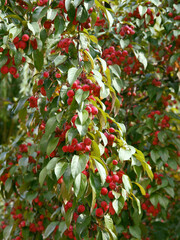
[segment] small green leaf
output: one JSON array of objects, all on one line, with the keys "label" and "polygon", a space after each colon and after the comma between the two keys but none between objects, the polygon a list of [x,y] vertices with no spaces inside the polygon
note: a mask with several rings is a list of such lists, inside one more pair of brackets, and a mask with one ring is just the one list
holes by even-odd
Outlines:
[{"label": "small green leaf", "polygon": [[54,148],[56,148],[59,141],[59,138],[58,137],[54,137],[54,135],[52,135],[52,136],[49,140],[47,146],[47,151],[46,151],[48,156],[49,155],[56,149]]},{"label": "small green leaf", "polygon": [[58,163],[57,163],[54,169],[54,170],[57,180],[63,175],[68,165],[68,163],[66,162],[60,162]]},{"label": "small green leaf", "polygon": [[50,171],[54,169],[56,164],[59,160],[59,158],[55,157],[51,159],[48,163],[46,167],[47,171]]},{"label": "small green leaf", "polygon": [[106,170],[102,164],[95,160],[94,159],[97,168],[100,175],[101,180],[102,184],[104,184],[106,180],[107,174],[106,175]]},{"label": "small green leaf", "polygon": [[54,60],[55,66],[57,66],[65,62],[67,58],[68,57],[64,55],[61,55],[57,56]]},{"label": "small green leaf", "polygon": [[34,60],[34,64],[37,70],[40,71],[41,71],[44,63],[44,58],[43,53],[38,50],[36,50],[33,52]]},{"label": "small green leaf", "polygon": [[65,28],[65,21],[64,20],[61,16],[57,15],[54,21],[55,31],[55,35],[62,34]]},{"label": "small green leaf", "polygon": [[74,67],[72,69],[71,67],[68,71],[68,75],[67,80],[71,86],[73,84],[75,80],[77,80],[78,77],[82,71],[82,68],[79,69]]},{"label": "small green leaf", "polygon": [[47,170],[45,166],[41,171],[39,175],[39,182],[41,186],[42,186],[47,175]]},{"label": "small green leaf", "polygon": [[76,178],[78,174],[79,174],[85,169],[87,161],[87,158],[85,154],[79,156],[78,155],[74,155],[71,162],[71,172],[74,179]]},{"label": "small green leaf", "polygon": [[74,184],[74,192],[77,198],[81,198],[85,192],[87,185],[87,177],[82,173],[80,173],[80,175],[79,173],[75,179]]},{"label": "small green leaf", "polygon": [[49,118],[46,124],[45,131],[46,138],[47,138],[53,133],[56,128],[57,121],[56,116],[52,116],[54,117]]},{"label": "small green leaf", "polygon": [[129,229],[130,234],[136,238],[139,239],[141,239],[141,229],[137,226],[130,226]]},{"label": "small green leaf", "polygon": [[12,228],[13,230],[13,225],[10,225],[6,227],[5,228],[3,231],[3,238],[4,240],[8,240],[11,234]]},{"label": "small green leaf", "polygon": [[46,238],[54,231],[56,227],[59,223],[60,222],[51,222],[46,228],[44,234],[44,238]]},{"label": "small green leaf", "polygon": [[89,96],[89,91],[83,91],[82,89],[78,89],[75,94],[75,99],[80,106],[84,100]]},{"label": "small green leaf", "polygon": [[125,188],[128,193],[132,192],[132,186],[131,181],[129,177],[127,175],[123,174],[122,179],[123,183]]}]

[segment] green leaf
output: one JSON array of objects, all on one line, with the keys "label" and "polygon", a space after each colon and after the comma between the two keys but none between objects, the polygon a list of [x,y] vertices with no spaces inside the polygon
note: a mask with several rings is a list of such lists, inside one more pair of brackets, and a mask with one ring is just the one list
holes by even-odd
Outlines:
[{"label": "green leaf", "polygon": [[138,55],[138,59],[140,63],[141,61],[142,65],[143,63],[144,69],[146,69],[148,63],[146,58],[144,54],[145,53],[139,52]]},{"label": "green leaf", "polygon": [[157,207],[157,205],[159,201],[159,195],[157,194],[153,194],[150,196],[150,200],[154,207]]},{"label": "green leaf", "polygon": [[82,71],[82,68],[79,69],[74,67],[72,69],[71,67],[68,71],[68,75],[67,80],[71,86],[73,84],[75,80],[77,80],[78,77]]},{"label": "green leaf", "polygon": [[151,4],[152,3],[158,7],[161,3],[159,0],[151,0]]},{"label": "green leaf", "polygon": [[91,122],[90,118],[88,118],[86,122],[83,124],[82,125],[79,118],[77,118],[75,122],[75,124],[80,135],[81,136],[83,137],[84,136],[87,134],[90,122]]},{"label": "green leaf", "polygon": [[82,89],[78,89],[75,94],[75,99],[80,106],[84,100],[89,96],[89,91],[83,91]]},{"label": "green leaf", "polygon": [[36,22],[41,18],[46,15],[48,8],[49,7],[43,7],[37,6],[34,11],[32,15],[32,21],[35,22]]},{"label": "green leaf", "polygon": [[22,61],[22,53],[18,51],[16,51],[14,58],[16,65],[19,65]]},{"label": "green leaf", "polygon": [[65,28],[65,22],[63,18],[64,17],[62,17],[58,15],[57,15],[54,21],[55,31],[55,35],[62,34]]},{"label": "green leaf", "polygon": [[170,187],[166,187],[164,188],[167,193],[173,198],[174,198],[175,194],[174,189]]},{"label": "green leaf", "polygon": [[123,183],[125,188],[128,193],[132,192],[132,186],[131,181],[129,177],[127,175],[123,174],[122,179]]},{"label": "green leaf", "polygon": [[67,58],[68,57],[64,55],[61,55],[57,56],[54,60],[55,66],[57,66],[65,62]]},{"label": "green leaf", "polygon": [[24,97],[20,99],[13,113],[16,114],[18,113],[20,109],[22,109],[25,103],[29,97]]},{"label": "green leaf", "polygon": [[136,197],[133,193],[131,193],[134,198],[134,199],[136,202],[138,209],[138,213],[141,214],[141,207],[140,200],[137,198]]},{"label": "green leaf", "polygon": [[165,148],[161,148],[159,151],[160,156],[163,162],[166,163],[168,161],[169,155],[169,151]]},{"label": "green leaf", "polygon": [[58,12],[58,10],[57,9],[53,9],[49,8],[47,12],[47,20],[51,20],[52,22],[54,20]]},{"label": "green leaf", "polygon": [[164,207],[166,209],[169,203],[169,201],[167,197],[159,195],[159,197],[158,197],[160,205]]},{"label": "green leaf", "polygon": [[40,71],[41,71],[44,63],[44,58],[43,53],[38,50],[34,50],[36,51],[33,51],[34,60],[34,64],[37,70]]},{"label": "green leaf", "polygon": [[156,161],[160,156],[158,151],[154,149],[152,151],[151,149],[150,155],[154,163],[156,163]]},{"label": "green leaf", "polygon": [[98,44],[98,39],[93,35],[89,35],[90,40],[95,43]]},{"label": "green leaf", "polygon": [[94,159],[97,168],[100,175],[101,180],[102,184],[104,184],[106,180],[107,174],[106,175],[106,170],[102,164],[95,160]]},{"label": "green leaf", "polygon": [[139,239],[141,239],[141,229],[137,226],[130,226],[129,229],[130,234],[136,238]]},{"label": "green leaf", "polygon": [[56,126],[57,122],[57,120],[56,116],[52,116],[54,117],[49,118],[46,124],[45,131],[46,138],[47,138],[53,133],[56,128],[57,124]]},{"label": "green leaf", "polygon": [[11,232],[13,228],[13,225],[10,225],[6,227],[5,228],[3,231],[3,240],[8,240],[10,238]]},{"label": "green leaf", "polygon": [[42,186],[47,175],[47,170],[45,166],[41,171],[39,175],[39,182],[41,186]]},{"label": "green leaf", "polygon": [[55,166],[59,160],[60,158],[55,157],[51,159],[48,163],[46,167],[47,171],[50,171],[54,169],[55,167]]},{"label": "green leaf", "polygon": [[100,157],[100,150],[98,145],[93,139],[91,146],[91,155],[94,156],[101,158]]},{"label": "green leaf", "polygon": [[10,178],[8,178],[5,183],[5,191],[8,192],[9,192],[12,186],[12,179]]},{"label": "green leaf", "polygon": [[142,195],[146,195],[145,189],[138,183],[136,182],[132,182],[138,186],[142,194]]},{"label": "green leaf", "polygon": [[57,180],[63,175],[68,165],[68,163],[66,162],[60,162],[58,163],[57,163],[54,169],[54,170]]},{"label": "green leaf", "polygon": [[172,65],[176,62],[174,61],[177,61],[180,56],[180,53],[177,53],[173,55],[170,57],[170,65]]},{"label": "green leaf", "polygon": [[115,76],[116,75],[119,79],[121,76],[121,70],[119,66],[120,65],[115,64],[114,65],[110,65],[109,67],[112,72],[112,74],[113,72]]},{"label": "green leaf", "polygon": [[130,148],[128,149],[120,148],[119,153],[119,158],[121,161],[125,161],[130,159],[135,151],[132,147],[132,149]]},{"label": "green leaf", "polygon": [[55,149],[56,148],[59,141],[59,138],[57,137],[52,136],[48,142],[47,147],[47,155],[50,155]]},{"label": "green leaf", "polygon": [[54,231],[56,227],[59,223],[60,222],[51,222],[46,228],[44,234],[44,238],[46,238]]},{"label": "green leaf", "polygon": [[81,0],[74,0],[74,4],[75,8],[83,1]]},{"label": "green leaf", "polygon": [[78,155],[74,155],[71,162],[71,172],[74,179],[76,178],[78,174],[79,174],[85,169],[87,161],[87,156],[84,154],[83,154],[79,156]]},{"label": "green leaf", "polygon": [[81,4],[78,8],[76,18],[76,20],[80,22],[81,23],[87,22],[86,21],[88,17],[88,14],[84,6],[82,5]]},{"label": "green leaf", "polygon": [[80,173],[80,175],[79,173],[75,179],[74,184],[74,191],[75,195],[77,198],[81,198],[84,194],[87,186],[87,177],[82,173]]},{"label": "green leaf", "polygon": [[140,161],[143,167],[143,168],[147,173],[150,179],[153,180],[154,176],[152,172],[151,167],[150,165],[146,163],[143,153],[139,150],[136,149],[136,153],[133,155],[137,158],[136,159]]},{"label": "green leaf", "polygon": [[122,196],[118,199],[115,199],[112,204],[113,204],[113,207],[117,215],[118,214],[119,215],[124,206],[124,199]]},{"label": "green leaf", "polygon": [[123,50],[125,48],[129,45],[130,41],[129,39],[124,40],[122,39],[120,40],[120,44]]},{"label": "green leaf", "polygon": [[33,22],[29,23],[28,21],[27,25],[29,29],[29,31],[30,29],[35,36],[37,32],[38,34],[40,31],[40,30],[39,26],[37,22]]},{"label": "green leaf", "polygon": [[166,133],[162,131],[161,130],[158,134],[158,140],[162,143],[164,143],[167,137]]},{"label": "green leaf", "polygon": [[89,113],[85,110],[84,110],[81,112],[78,111],[78,114],[80,121],[82,125],[86,123],[85,122],[88,120],[89,116]]},{"label": "green leaf", "polygon": [[140,5],[139,7],[138,7],[141,18],[147,11],[147,7],[145,6]]},{"label": "green leaf", "polygon": [[84,230],[87,229],[91,221],[91,217],[89,216],[84,215],[86,214],[81,214],[78,218],[76,224],[76,230],[79,235],[81,235]]},{"label": "green leaf", "polygon": [[29,161],[28,157],[23,157],[19,159],[19,163],[18,161],[20,167],[27,167],[28,165],[28,161]]}]

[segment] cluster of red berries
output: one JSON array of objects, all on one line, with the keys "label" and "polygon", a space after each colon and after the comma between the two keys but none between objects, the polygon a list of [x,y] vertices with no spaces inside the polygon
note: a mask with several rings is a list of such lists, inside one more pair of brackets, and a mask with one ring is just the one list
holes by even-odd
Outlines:
[{"label": "cluster of red berries", "polygon": [[157,115],[161,115],[161,112],[158,110],[154,110],[156,111],[153,111],[146,117],[154,119],[154,116]]},{"label": "cluster of red berries", "polygon": [[[149,24],[153,25],[154,23],[154,19],[153,12],[149,7],[146,12],[142,17],[139,12],[139,7],[138,7],[132,12],[134,13],[130,12],[128,15],[130,18],[133,17],[140,19],[144,18],[144,19],[145,21],[145,17],[146,14],[150,16],[150,19]],[[146,26],[147,28],[146,22],[144,21],[145,28]],[[129,20],[128,18],[125,19]]]},{"label": "cluster of red berries", "polygon": [[169,116],[165,115],[161,121],[162,122],[157,124],[162,128],[167,128],[165,127],[169,128],[170,126],[169,122],[170,118]]},{"label": "cluster of red berries", "polygon": [[158,79],[153,79],[152,81],[152,85],[157,86],[155,87],[161,86],[161,81],[157,80]]},{"label": "cluster of red berries", "polygon": [[152,135],[150,136],[154,135],[154,138],[152,144],[154,145],[158,145],[159,141],[158,137],[158,133],[161,131],[157,131],[154,133],[149,134]]},{"label": "cluster of red berries", "polygon": [[33,96],[32,95],[29,99],[29,102],[30,108],[35,108],[39,105],[37,105],[38,98]]},{"label": "cluster of red berries", "polygon": [[163,177],[163,174],[159,173],[158,175],[158,173],[154,173],[154,178],[159,186],[160,184],[161,186],[162,182],[161,177]]},{"label": "cluster of red berries", "polygon": [[123,38],[126,34],[129,35],[134,35],[135,34],[134,27],[135,26],[131,26],[126,25],[122,26],[122,27],[119,33]]},{"label": "cluster of red berries", "polygon": [[161,210],[160,204],[158,202],[157,207],[157,208],[154,207],[148,199],[146,202],[145,200],[145,202],[141,204],[142,209],[146,211],[148,216],[150,216],[152,213],[152,216],[156,217]]},{"label": "cluster of red berries", "polygon": [[[8,72],[12,75],[13,75],[14,78],[18,78],[19,77],[19,73],[17,73],[17,69],[16,64],[14,57],[11,57],[9,53],[9,50],[6,55],[8,58],[7,62],[2,66],[0,70],[3,75],[4,73],[4,75],[8,73]],[[22,57],[22,63],[25,63],[26,61],[25,57]],[[2,52],[5,50],[2,48],[0,48],[0,52]]]},{"label": "cluster of red berries", "polygon": [[73,153],[74,151],[78,151],[89,152],[91,148],[91,144],[92,142],[90,138],[85,138],[83,141],[83,142],[78,143],[78,141],[75,137],[74,139],[73,137],[71,145],[66,145],[62,147],[63,152],[68,152]]},{"label": "cluster of red berries", "polygon": [[61,39],[57,45],[57,47],[62,49],[62,51],[66,51],[64,52],[68,53],[69,46],[72,42],[73,45],[74,43],[71,38],[63,38],[65,39]]},{"label": "cluster of red berries", "polygon": [[169,104],[169,102],[167,101],[171,100],[171,95],[170,94],[167,96],[163,96],[162,94],[162,102],[165,107],[167,107]]},{"label": "cluster of red berries", "polygon": [[100,19],[100,17],[97,17],[96,21],[95,26],[99,26],[104,27],[105,23],[106,22],[104,18]]}]

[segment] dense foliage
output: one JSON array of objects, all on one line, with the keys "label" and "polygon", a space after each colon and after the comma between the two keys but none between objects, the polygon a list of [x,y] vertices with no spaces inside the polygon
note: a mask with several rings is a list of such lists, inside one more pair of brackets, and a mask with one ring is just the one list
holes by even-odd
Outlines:
[{"label": "dense foliage", "polygon": [[53,239],[57,240],[80,239],[114,240],[119,239],[180,239],[178,195],[179,191],[178,160],[180,156],[179,99],[180,63],[180,31],[179,27],[180,15],[180,4],[173,0],[132,1],[68,0],[16,0],[2,0],[0,4],[1,21],[0,36],[0,57],[1,113],[2,139],[0,149],[0,170],[1,192],[4,204],[2,208],[0,235],[1,239]]}]

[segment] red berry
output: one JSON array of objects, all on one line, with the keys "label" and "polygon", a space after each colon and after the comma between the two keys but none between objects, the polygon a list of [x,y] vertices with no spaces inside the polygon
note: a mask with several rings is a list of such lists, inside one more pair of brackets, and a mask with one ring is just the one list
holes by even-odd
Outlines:
[{"label": "red berry", "polygon": [[96,211],[96,216],[98,217],[102,217],[103,215],[103,209],[101,208],[97,208]]},{"label": "red berry", "polygon": [[6,74],[10,71],[9,70],[7,66],[2,66],[1,68],[1,72],[2,74]]},{"label": "red berry", "polygon": [[68,98],[69,97],[73,97],[75,94],[73,90],[69,90],[67,93]]},{"label": "red berry", "polygon": [[113,182],[118,182],[119,180],[119,176],[118,175],[114,175],[112,176]]},{"label": "red berry", "polygon": [[111,142],[113,142],[115,138],[116,137],[112,134],[111,133],[108,137],[108,140]]},{"label": "red berry", "polygon": [[83,213],[85,210],[85,206],[83,205],[79,205],[77,210],[79,214],[80,213]]},{"label": "red berry", "polygon": [[90,138],[85,138],[84,140],[84,144],[89,146],[89,144],[90,146],[92,142]]},{"label": "red berry", "polygon": [[112,164],[113,162],[113,165],[117,165],[118,163],[118,161],[117,160],[113,160]]},{"label": "red berry", "polygon": [[18,70],[14,67],[10,67],[9,70],[9,72],[13,75],[15,75],[17,71]]},{"label": "red berry", "polygon": [[47,78],[49,77],[49,72],[44,72],[43,75],[46,79]]},{"label": "red berry", "polygon": [[112,182],[112,177],[108,175],[106,178],[106,182],[108,183]]},{"label": "red berry", "polygon": [[61,76],[61,74],[60,73],[56,73],[55,76],[56,78],[60,78]]},{"label": "red berry", "polygon": [[98,113],[98,109],[94,106],[92,106],[91,109],[93,115],[97,115]]},{"label": "red berry", "polygon": [[116,184],[113,182],[112,181],[109,185],[109,188],[113,190],[116,188]]},{"label": "red berry", "polygon": [[113,128],[109,128],[109,132],[112,133],[116,132],[115,131],[115,129]]},{"label": "red berry", "polygon": [[25,41],[20,41],[18,46],[20,47],[18,48],[25,49],[27,45]]},{"label": "red berry", "polygon": [[29,40],[29,36],[26,34],[25,33],[22,37],[22,40],[26,42]]},{"label": "red berry", "polygon": [[101,190],[101,194],[104,195],[106,195],[108,192],[107,188],[103,187]]}]

